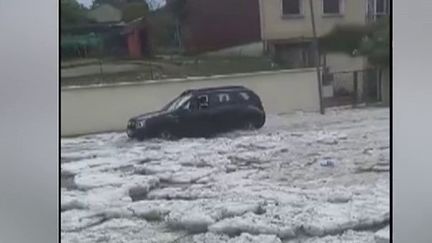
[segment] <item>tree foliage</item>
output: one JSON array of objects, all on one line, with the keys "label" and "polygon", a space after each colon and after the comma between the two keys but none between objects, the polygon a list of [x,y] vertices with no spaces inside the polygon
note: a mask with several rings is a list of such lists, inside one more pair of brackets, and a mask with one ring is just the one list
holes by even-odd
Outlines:
[{"label": "tree foliage", "polygon": [[174,34],[176,30],[176,25],[175,21],[174,16],[166,11],[157,11],[149,15],[148,21],[149,23],[149,28],[151,31],[151,36],[153,39],[154,44],[158,47],[170,47],[175,45],[175,41]]},{"label": "tree foliage", "polygon": [[134,3],[130,3],[125,6],[123,10],[123,19],[125,22],[129,22],[139,18],[147,16],[149,11],[149,7],[146,2],[139,3],[135,2]]},{"label": "tree foliage", "polygon": [[120,0],[94,0],[92,6],[92,8],[94,8],[100,5],[105,4],[109,4],[113,6],[116,6],[122,3],[121,2]]},{"label": "tree foliage", "polygon": [[367,57],[370,63],[377,66],[389,66],[390,45],[389,41],[390,37],[389,18],[383,18],[378,21],[368,25],[345,25],[337,26],[328,34],[322,37],[320,41],[321,47],[325,52],[339,52]]},{"label": "tree foliage", "polygon": [[169,0],[171,1],[167,2],[167,7],[172,14],[180,21],[184,20],[185,19],[187,14],[186,9],[187,0]]},{"label": "tree foliage", "polygon": [[150,9],[156,9],[160,7],[161,7],[161,2],[158,0],[94,0],[92,6],[92,8],[94,8],[100,5],[105,4],[109,4],[115,7],[122,8],[128,4],[133,3],[142,3],[147,4]]},{"label": "tree foliage", "polygon": [[60,21],[62,26],[67,25],[72,25],[81,24],[87,22],[88,20],[86,16],[86,11],[85,7],[80,4],[75,0],[61,0],[60,3],[60,7],[61,19]]}]

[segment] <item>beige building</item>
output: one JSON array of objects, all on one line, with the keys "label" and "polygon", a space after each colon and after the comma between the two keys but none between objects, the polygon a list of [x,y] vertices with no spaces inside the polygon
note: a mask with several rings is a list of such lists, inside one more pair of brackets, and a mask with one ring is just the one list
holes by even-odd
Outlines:
[{"label": "beige building", "polygon": [[[313,35],[312,24],[310,0],[259,0],[260,7],[261,25],[261,36],[264,43],[265,51],[270,54],[278,62],[289,68],[311,67],[316,65],[316,60],[312,46],[312,39]],[[348,25],[350,24],[361,25],[374,20],[379,17],[388,14],[388,4],[389,0],[312,0],[316,27],[317,36],[320,37],[328,33],[337,25]],[[328,53],[322,56],[321,62],[326,66],[328,71],[333,73],[342,72],[346,72],[365,69],[367,65],[366,59],[362,57],[355,57],[344,54]],[[347,73],[343,74],[334,75],[332,83],[334,90],[343,89],[349,91],[353,90],[352,74]]]},{"label": "beige building", "polygon": [[[261,36],[266,48],[276,58],[293,68],[313,66],[315,62],[311,46],[311,40],[313,36],[312,25],[311,10],[309,0],[259,0],[260,5],[261,27]],[[317,36],[320,37],[328,33],[337,25],[344,24],[366,24],[370,18],[379,15],[380,11],[386,11],[389,0],[313,0]],[[331,55],[327,57],[327,64],[332,71],[338,71],[354,69],[361,69],[364,64],[363,58],[351,58],[350,56],[338,55]]]}]

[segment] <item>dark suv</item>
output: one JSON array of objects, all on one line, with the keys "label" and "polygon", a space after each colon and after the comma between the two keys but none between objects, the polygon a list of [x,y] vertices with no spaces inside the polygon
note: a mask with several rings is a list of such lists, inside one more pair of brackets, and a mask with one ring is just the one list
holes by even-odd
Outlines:
[{"label": "dark suv", "polygon": [[207,137],[218,133],[225,132],[237,129],[257,129],[262,127],[265,122],[265,113],[260,99],[253,91],[242,86],[224,86],[212,88],[194,89],[185,91],[178,97],[165,106],[160,111],[144,114],[130,119],[127,125],[127,133],[129,137],[141,140],[145,138],[159,137],[169,139],[176,137]]}]

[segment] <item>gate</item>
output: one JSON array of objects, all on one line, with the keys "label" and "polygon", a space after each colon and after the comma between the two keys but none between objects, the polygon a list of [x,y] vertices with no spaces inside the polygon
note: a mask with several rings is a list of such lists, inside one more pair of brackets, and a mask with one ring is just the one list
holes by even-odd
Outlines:
[{"label": "gate", "polygon": [[324,73],[322,78],[323,88],[323,99],[325,107],[343,106],[350,105],[354,107],[361,105],[368,105],[380,102],[382,100],[381,93],[381,83],[380,74],[377,69],[367,69],[364,70]]}]

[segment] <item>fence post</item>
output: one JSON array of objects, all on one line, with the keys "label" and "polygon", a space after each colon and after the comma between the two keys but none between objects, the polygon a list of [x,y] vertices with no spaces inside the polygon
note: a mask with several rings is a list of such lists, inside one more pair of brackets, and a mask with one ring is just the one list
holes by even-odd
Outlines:
[{"label": "fence post", "polygon": [[325,113],[325,109],[323,101],[322,88],[322,78],[320,70],[321,67],[320,62],[321,64],[321,59],[318,47],[318,37],[317,37],[315,21],[314,12],[313,0],[309,0],[311,19],[313,20],[311,21],[312,27],[313,37],[313,41],[312,43],[314,48],[315,56],[317,62],[316,64],[316,68],[318,83],[319,102],[320,106],[320,112],[323,116]]},{"label": "fence post", "polygon": [[382,100],[382,76],[383,72],[381,68],[379,68],[378,71],[378,81],[377,94],[378,92],[377,97],[379,102],[383,101]]},{"label": "fence post", "polygon": [[353,95],[353,103],[352,105],[354,108],[357,107],[358,101],[358,71],[354,71],[353,74],[353,84],[354,88]]}]

